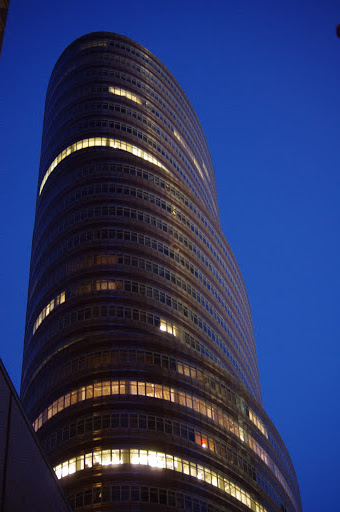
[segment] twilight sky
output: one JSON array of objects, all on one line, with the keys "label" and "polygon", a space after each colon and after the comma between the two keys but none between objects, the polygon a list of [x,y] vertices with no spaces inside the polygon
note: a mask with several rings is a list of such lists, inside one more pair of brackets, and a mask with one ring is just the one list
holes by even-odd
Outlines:
[{"label": "twilight sky", "polygon": [[92,31],[103,30],[125,34],[149,49],[167,66],[186,92],[201,122],[208,141],[215,169],[222,227],[241,268],[251,304],[264,406],[287,446],[298,476],[304,512],[339,511],[339,445],[340,343],[339,312],[340,306],[339,235],[340,151],[339,117],[340,109],[340,40],[336,36],[336,27],[340,20],[340,0],[172,0],[164,2],[152,0],[121,2],[109,0],[60,0],[56,2],[12,0],[0,60],[0,131],[1,209],[1,317],[0,354],[15,385],[19,391],[32,231],[33,227],[45,94],[50,74],[59,55],[75,38]]}]

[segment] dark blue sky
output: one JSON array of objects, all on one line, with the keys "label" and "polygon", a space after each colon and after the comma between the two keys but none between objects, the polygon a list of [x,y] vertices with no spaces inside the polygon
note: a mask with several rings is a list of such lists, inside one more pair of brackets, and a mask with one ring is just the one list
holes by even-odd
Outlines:
[{"label": "dark blue sky", "polygon": [[20,378],[31,239],[33,226],[45,93],[51,71],[61,52],[76,38],[91,31],[104,30],[125,34],[150,49],[172,72],[191,100],[206,134],[215,168],[222,227],[242,270],[251,304],[262,388],[264,407],[278,429],[289,450],[298,475],[304,511],[314,512],[339,510],[339,397],[340,347],[339,310],[340,306],[339,237],[340,148],[339,121],[340,105],[340,40],[336,38],[336,26],[340,21],[340,0],[233,0],[175,0],[163,3],[150,0],[125,2],[74,0],[42,1],[12,0],[9,13],[0,65],[0,78],[1,245],[1,335],[0,354],[18,390]]}]

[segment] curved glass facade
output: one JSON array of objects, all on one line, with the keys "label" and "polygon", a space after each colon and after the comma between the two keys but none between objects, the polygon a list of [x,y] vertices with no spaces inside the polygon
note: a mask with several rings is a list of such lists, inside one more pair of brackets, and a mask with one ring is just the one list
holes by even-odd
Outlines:
[{"label": "curved glass facade", "polygon": [[301,512],[301,504],[295,472],[283,442],[263,410],[252,323],[246,289],[237,263],[220,227],[214,173],[206,140],[196,115],[183,90],[162,63],[147,50],[125,37],[109,33],[92,33],[77,40],[66,49],[54,68],[47,91],[29,286],[21,394],[26,411],[74,509],[132,511],[146,510],[225,511],[243,510]]}]

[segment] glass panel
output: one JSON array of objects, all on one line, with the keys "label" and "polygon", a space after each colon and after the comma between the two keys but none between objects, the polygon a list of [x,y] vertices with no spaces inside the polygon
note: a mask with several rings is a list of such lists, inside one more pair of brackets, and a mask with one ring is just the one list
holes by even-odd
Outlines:
[{"label": "glass panel", "polygon": [[155,397],[159,399],[162,399],[163,398],[162,387],[161,385],[157,384],[155,386]]},{"label": "glass panel", "polygon": [[121,459],[122,463],[128,463],[130,462],[129,455],[129,450],[127,449],[122,449],[120,450],[121,454]]},{"label": "glass panel", "polygon": [[101,464],[101,451],[97,451],[93,453],[93,462],[94,466],[96,464]]},{"label": "glass panel", "polygon": [[110,465],[111,463],[111,450],[103,450],[102,453],[102,465]]},{"label": "glass panel", "polygon": [[188,475],[190,474],[189,463],[188,461],[184,460],[183,461],[183,473]]},{"label": "glass panel", "polygon": [[195,463],[191,462],[190,463],[190,475],[194,477],[197,477],[197,467]]},{"label": "glass panel", "polygon": [[150,383],[146,383],[146,396],[153,397],[154,397],[154,384]]},{"label": "glass panel", "polygon": [[139,454],[137,449],[131,449],[130,452],[130,460],[131,464],[138,464],[140,463]]},{"label": "glass panel", "polygon": [[163,394],[164,400],[170,401],[170,391],[169,387],[163,386]]},{"label": "glass panel", "polygon": [[180,458],[176,457],[174,457],[174,467],[175,471],[182,472],[182,460]]},{"label": "glass panel", "polygon": [[107,381],[103,382],[103,395],[110,395],[111,391],[110,381]]},{"label": "glass panel", "polygon": [[79,471],[84,469],[84,456],[82,455],[83,456],[78,456],[76,460],[76,471]]},{"label": "glass panel", "polygon": [[93,386],[92,384],[87,386],[86,387],[86,398],[88,399],[93,397]]},{"label": "glass panel", "polygon": [[197,477],[198,479],[202,479],[203,481],[204,477],[204,471],[203,466],[199,465],[197,465]]},{"label": "glass panel", "polygon": [[89,453],[85,455],[85,468],[91,468],[92,466],[92,453]]},{"label": "glass panel", "polygon": [[148,454],[147,450],[139,450],[140,464],[147,465],[148,463]]},{"label": "glass panel", "polygon": [[94,384],[94,397],[100,397],[102,394],[102,383],[100,382]]},{"label": "glass panel", "polygon": [[138,382],[138,395],[145,396],[145,382]]},{"label": "glass panel", "polygon": [[211,479],[212,477],[210,469],[206,468],[204,470],[204,478],[205,482],[209,483],[210,485],[211,483]]},{"label": "glass panel", "polygon": [[119,449],[116,449],[112,450],[112,464],[114,465],[121,464],[120,454],[120,450]]},{"label": "glass panel", "polygon": [[169,469],[173,470],[174,468],[173,456],[169,455],[166,455],[166,468]]},{"label": "glass panel", "polygon": [[76,471],[76,458],[73,458],[69,460],[69,469],[68,473],[71,474],[75,473]]}]

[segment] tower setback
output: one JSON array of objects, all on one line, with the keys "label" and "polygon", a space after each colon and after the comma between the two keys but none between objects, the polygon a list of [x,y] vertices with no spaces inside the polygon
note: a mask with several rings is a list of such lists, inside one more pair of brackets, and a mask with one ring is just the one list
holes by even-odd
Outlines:
[{"label": "tower setback", "polygon": [[80,37],[65,50],[54,67],[47,91],[31,261],[21,393],[25,409],[74,510],[219,512],[240,510],[301,512],[298,484],[290,457],[279,435],[263,409],[250,309],[243,279],[233,253],[221,232],[214,173],[207,143],[196,114],[179,84],[157,58],[134,41],[116,34],[101,32]]}]

